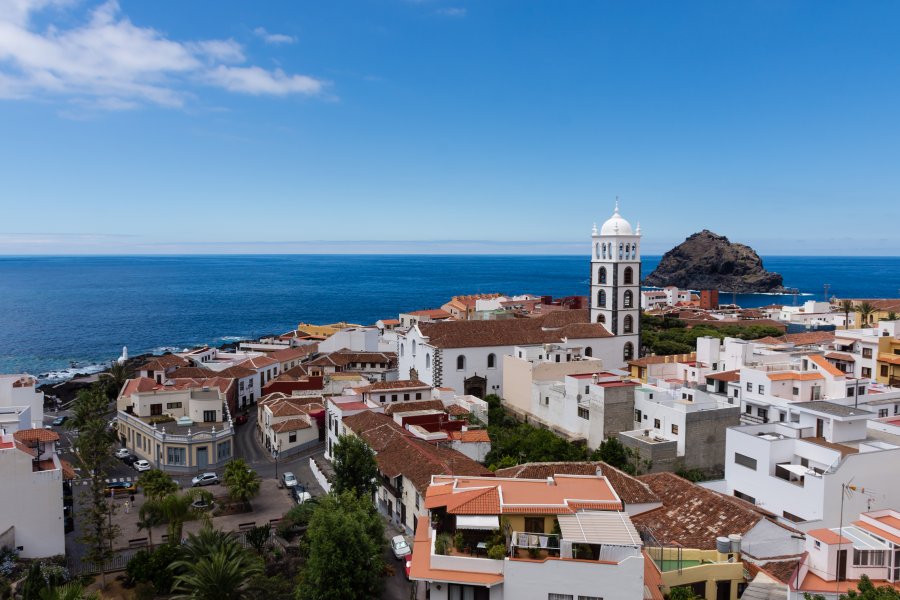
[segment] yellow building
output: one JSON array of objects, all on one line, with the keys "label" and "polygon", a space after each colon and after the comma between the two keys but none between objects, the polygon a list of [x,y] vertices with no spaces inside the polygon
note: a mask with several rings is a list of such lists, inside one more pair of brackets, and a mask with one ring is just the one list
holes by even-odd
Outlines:
[{"label": "yellow building", "polygon": [[881,336],[878,341],[878,348],[876,376],[878,382],[895,386],[900,386],[900,338],[892,336]]},{"label": "yellow building", "polygon": [[[720,600],[725,597],[731,600],[737,600],[738,586],[745,582],[744,565],[740,560],[728,559],[736,555],[722,554],[715,550],[704,550],[667,547],[652,547],[644,550],[648,556],[653,560],[660,572],[664,590],[667,594],[673,587],[690,587],[697,595],[710,600]],[[728,590],[728,596],[718,594],[724,588]]]},{"label": "yellow building", "polygon": [[343,322],[333,323],[334,324],[317,325],[306,323],[299,323],[297,327],[297,332],[303,337],[307,337],[320,338],[324,339],[343,329],[355,327],[362,327],[361,325]]}]

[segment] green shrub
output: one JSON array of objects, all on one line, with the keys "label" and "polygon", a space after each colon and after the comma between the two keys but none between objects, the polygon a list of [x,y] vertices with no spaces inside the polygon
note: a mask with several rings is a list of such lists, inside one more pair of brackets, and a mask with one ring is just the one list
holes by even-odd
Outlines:
[{"label": "green shrub", "polygon": [[496,544],[488,548],[487,552],[488,558],[496,560],[503,560],[506,556],[506,549],[504,545],[500,544]]},{"label": "green shrub", "polygon": [[437,536],[435,540],[435,553],[439,555],[446,555],[448,554],[452,544],[452,540],[449,534],[443,533]]},{"label": "green shrub", "polygon": [[462,532],[458,532],[454,535],[453,542],[454,546],[457,551],[463,551],[465,546],[465,541]]}]

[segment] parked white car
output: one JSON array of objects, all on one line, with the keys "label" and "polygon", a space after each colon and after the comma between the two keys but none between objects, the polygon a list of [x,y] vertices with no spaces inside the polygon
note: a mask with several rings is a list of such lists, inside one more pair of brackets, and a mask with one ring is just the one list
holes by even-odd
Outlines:
[{"label": "parked white car", "polygon": [[412,552],[405,539],[401,534],[396,536],[391,539],[391,548],[394,555],[398,560],[401,560]]},{"label": "parked white car", "polygon": [[284,472],[281,477],[283,485],[287,488],[291,488],[297,486],[298,482],[296,478],[292,472]]},{"label": "parked white car", "polygon": [[206,472],[192,478],[192,485],[193,487],[217,484],[219,483],[219,479],[216,473],[212,472]]},{"label": "parked white car", "polygon": [[123,459],[130,455],[130,451],[126,448],[120,448],[116,450],[115,455],[116,458]]},{"label": "parked white car", "polygon": [[134,469],[139,472],[149,471],[151,468],[151,464],[146,460],[143,459],[135,461],[133,465]]}]

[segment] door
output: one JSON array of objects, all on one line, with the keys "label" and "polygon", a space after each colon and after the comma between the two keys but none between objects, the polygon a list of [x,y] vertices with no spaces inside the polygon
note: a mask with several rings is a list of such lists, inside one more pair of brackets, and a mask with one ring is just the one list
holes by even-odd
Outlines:
[{"label": "door", "polygon": [[824,420],[822,419],[817,419],[816,426],[816,437],[820,438],[824,437]]},{"label": "door", "polygon": [[847,550],[839,550],[837,557],[837,577],[838,581],[846,581],[847,556]]},{"label": "door", "polygon": [[716,600],[730,600],[731,596],[731,583],[730,579],[725,581],[716,581]]},{"label": "door", "polygon": [[401,513],[400,524],[404,526],[406,525],[406,513],[407,513],[405,504],[401,503],[400,510],[401,508]]},{"label": "door", "polygon": [[208,447],[202,447],[197,449],[197,464],[198,468],[203,469],[208,466]]}]

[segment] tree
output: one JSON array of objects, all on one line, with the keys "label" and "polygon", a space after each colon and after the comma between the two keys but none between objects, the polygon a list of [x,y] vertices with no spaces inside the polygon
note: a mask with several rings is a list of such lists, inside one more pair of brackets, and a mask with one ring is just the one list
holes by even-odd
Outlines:
[{"label": "tree", "polygon": [[846,299],[840,302],[839,305],[840,310],[845,314],[845,329],[849,329],[850,322],[849,319],[849,314],[855,310],[852,300]]},{"label": "tree", "polygon": [[860,327],[867,327],[870,323],[871,315],[876,311],[875,307],[870,303],[865,301],[855,306],[855,310],[860,316]]},{"label": "tree", "polygon": [[139,510],[139,518],[136,524],[139,531],[145,530],[148,532],[149,544],[151,551],[154,546],[152,528],[162,524],[164,521],[164,517],[158,505],[151,501],[143,504]]},{"label": "tree", "polygon": [[679,587],[672,587],[668,595],[668,600],[696,600],[699,598],[690,587],[679,586]]},{"label": "tree", "polygon": [[100,375],[100,379],[103,383],[107,397],[112,400],[117,398],[119,393],[122,389],[126,381],[132,377],[133,371],[126,365],[114,361],[110,368],[107,372]]},{"label": "tree", "polygon": [[84,560],[97,565],[101,578],[101,586],[105,588],[105,564],[112,555],[112,544],[119,534],[119,527],[111,522],[116,506],[105,497],[107,470],[111,461],[110,440],[105,431],[108,400],[102,386],[96,384],[80,392],[72,407],[72,418],[67,422],[68,427],[80,431],[75,443],[77,454],[89,476],[89,487],[84,493],[86,497],[81,514],[83,533],[81,540],[85,546]]},{"label": "tree", "polygon": [[248,553],[231,533],[219,532],[209,527],[204,527],[199,534],[190,534],[184,546],[182,559],[174,562],[170,567],[176,574],[173,589],[176,599],[207,600],[238,600],[246,596],[248,580],[263,571],[262,562]]},{"label": "tree", "polygon": [[340,493],[350,490],[363,497],[371,497],[375,490],[378,471],[374,453],[370,447],[360,438],[356,436],[342,435],[333,449],[333,465],[335,474],[334,491]]},{"label": "tree", "polygon": [[296,600],[341,600],[346,598],[371,599],[380,598],[383,585],[384,565],[383,561],[384,533],[383,523],[367,497],[358,497],[351,490],[338,494],[332,493],[322,498],[312,517],[307,531],[308,551],[306,566],[302,573],[301,582],[296,591]]},{"label": "tree", "polygon": [[192,504],[196,498],[202,498],[209,502],[212,495],[204,490],[190,490],[182,493],[172,493],[160,499],[148,500],[143,506],[149,506],[147,510],[158,512],[168,522],[168,544],[177,544],[181,542],[184,522],[199,516],[208,519],[206,512],[195,510]]},{"label": "tree", "polygon": [[158,469],[152,469],[142,473],[138,479],[138,484],[147,498],[158,500],[179,490],[179,485],[169,475]]},{"label": "tree", "polygon": [[885,320],[889,321],[893,321],[900,320],[900,316],[899,314],[893,311],[889,311],[887,315]]},{"label": "tree", "polygon": [[258,494],[260,489],[260,479],[256,472],[251,470],[244,459],[235,459],[228,463],[224,470],[223,477],[223,483],[228,489],[229,497],[233,500],[238,501],[247,506],[250,500]]},{"label": "tree", "polygon": [[271,525],[267,523],[263,525],[254,527],[246,532],[245,537],[248,544],[260,555],[262,555],[269,540],[271,533]]},{"label": "tree", "polygon": [[629,465],[629,458],[627,450],[616,437],[610,437],[602,442],[594,454],[595,460],[600,460],[620,470],[625,470]]}]

